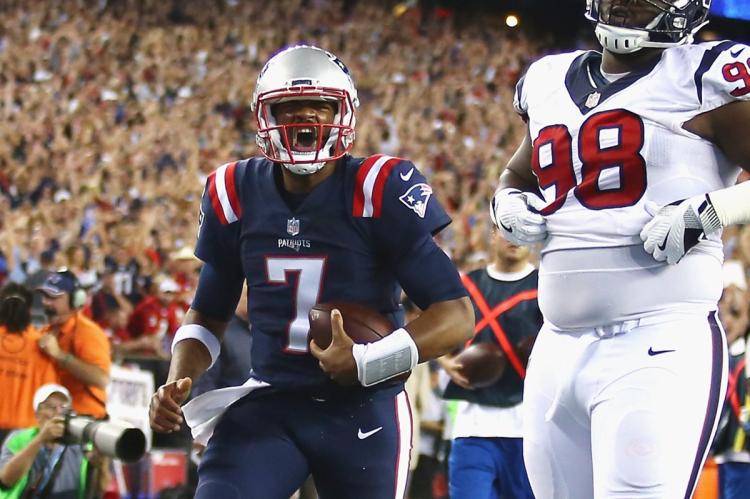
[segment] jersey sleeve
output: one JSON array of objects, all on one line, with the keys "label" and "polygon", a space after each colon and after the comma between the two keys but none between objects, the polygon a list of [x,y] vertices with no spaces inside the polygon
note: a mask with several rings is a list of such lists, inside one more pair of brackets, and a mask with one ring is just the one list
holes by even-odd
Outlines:
[{"label": "jersey sleeve", "polygon": [[359,170],[356,186],[354,204],[354,215],[373,219],[377,245],[379,250],[395,258],[410,251],[426,236],[434,236],[452,221],[449,217],[424,177],[411,161],[385,156],[375,156],[365,160]]},{"label": "jersey sleeve", "polygon": [[207,178],[201,201],[198,236],[196,245],[195,254],[202,261],[211,264],[223,273],[241,273],[242,268],[239,243],[240,229],[240,223],[242,212],[238,186],[245,168],[238,168],[238,163],[230,163],[220,167]]},{"label": "jersey sleeve", "polygon": [[732,41],[722,41],[714,45],[703,54],[694,76],[696,90],[701,112],[709,111],[735,101],[745,101],[750,100],[750,46]]},{"label": "jersey sleeve", "polygon": [[410,251],[394,262],[396,276],[405,293],[420,309],[424,310],[434,303],[455,299],[467,296],[467,292],[461,281],[458,271],[451,260],[429,235],[424,235],[420,241],[412,247]]}]

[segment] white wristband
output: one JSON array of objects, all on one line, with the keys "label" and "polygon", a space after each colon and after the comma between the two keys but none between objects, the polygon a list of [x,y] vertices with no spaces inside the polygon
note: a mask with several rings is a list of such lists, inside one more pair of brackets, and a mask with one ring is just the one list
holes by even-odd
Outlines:
[{"label": "white wristband", "polygon": [[375,342],[364,344],[354,344],[352,351],[357,366],[359,382],[366,387],[371,386],[394,377],[411,370],[417,365],[419,356],[417,346],[409,333],[403,328],[399,328],[387,336]]},{"label": "white wristband", "polygon": [[179,327],[176,332],[172,344],[171,351],[174,355],[175,347],[180,341],[188,339],[194,339],[200,341],[207,349],[211,357],[211,363],[209,367],[213,366],[220,354],[220,343],[217,337],[206,328],[198,324],[187,324]]},{"label": "white wristband", "polygon": [[746,181],[726,188],[708,193],[708,197],[723,227],[734,224],[739,224],[750,223],[750,181]]}]

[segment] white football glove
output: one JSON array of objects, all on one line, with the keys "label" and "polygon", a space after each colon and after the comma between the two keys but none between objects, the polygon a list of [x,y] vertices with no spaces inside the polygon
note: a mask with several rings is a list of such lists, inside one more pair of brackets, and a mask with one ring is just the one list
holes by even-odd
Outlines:
[{"label": "white football glove", "polygon": [[512,188],[506,188],[495,192],[490,208],[490,215],[493,222],[501,232],[504,238],[513,244],[522,245],[529,245],[544,240],[547,236],[546,220],[539,212],[547,205],[541,198],[531,193]]},{"label": "white football glove", "polygon": [[669,264],[677,264],[691,248],[697,245],[702,235],[708,235],[721,229],[722,225],[707,195],[699,195],[658,208],[654,203],[647,203],[646,210],[655,217],[645,225],[640,233],[646,252],[653,255],[654,259],[658,261],[665,261]]}]

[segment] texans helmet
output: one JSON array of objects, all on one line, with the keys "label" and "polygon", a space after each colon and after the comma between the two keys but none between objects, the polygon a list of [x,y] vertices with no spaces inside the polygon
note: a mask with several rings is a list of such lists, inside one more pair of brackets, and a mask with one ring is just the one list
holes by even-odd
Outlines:
[{"label": "texans helmet", "polygon": [[[351,150],[355,136],[355,111],[359,104],[356,89],[347,67],[334,54],[313,46],[299,45],[285,49],[271,58],[262,69],[257,79],[252,106],[258,126],[256,141],[262,153],[270,160],[281,163],[293,173],[304,175],[315,173],[327,162],[340,158]],[[327,100],[336,106],[336,113],[332,124],[293,124],[279,125],[272,111],[273,105],[292,100]],[[291,138],[301,132],[314,135],[314,147],[303,150],[293,147]]]},{"label": "texans helmet", "polygon": [[[693,35],[706,24],[711,0],[587,0],[586,17],[596,24],[595,33],[601,45],[610,52],[622,54],[635,52],[643,48],[666,48],[693,42]],[[640,12],[654,13],[645,17],[643,22],[633,23],[631,19],[636,17],[630,9],[636,9]]]}]

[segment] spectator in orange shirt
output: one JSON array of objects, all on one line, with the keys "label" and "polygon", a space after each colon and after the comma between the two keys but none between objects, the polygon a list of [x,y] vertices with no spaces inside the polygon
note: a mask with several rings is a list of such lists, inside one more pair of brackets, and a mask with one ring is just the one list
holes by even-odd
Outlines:
[{"label": "spectator in orange shirt", "polygon": [[103,330],[79,310],[85,302],[85,292],[80,288],[74,275],[69,270],[61,270],[50,275],[43,285],[36,289],[42,293],[42,300],[48,323],[43,329],[44,334],[39,341],[39,346],[57,365],[61,383],[71,392],[74,412],[100,418],[106,416],[106,396],[105,389],[108,383],[111,361],[109,340]]},{"label": "spectator in orange shirt", "polygon": [[44,384],[58,382],[58,375],[54,365],[40,350],[37,343],[41,333],[31,325],[31,314],[32,294],[30,290],[21,284],[10,282],[0,290],[0,394],[0,442],[9,430],[36,425],[36,420],[32,405],[32,398],[37,389]]}]

